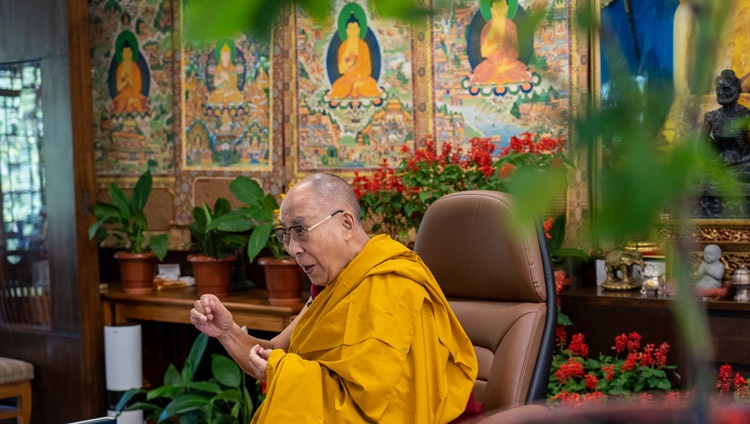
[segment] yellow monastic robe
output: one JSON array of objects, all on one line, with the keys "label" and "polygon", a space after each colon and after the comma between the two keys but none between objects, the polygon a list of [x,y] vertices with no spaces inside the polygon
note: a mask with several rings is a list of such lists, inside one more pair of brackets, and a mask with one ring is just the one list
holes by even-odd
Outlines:
[{"label": "yellow monastic robe", "polygon": [[362,251],[313,302],[292,333],[289,351],[275,350],[270,355],[266,374],[268,393],[253,419],[253,423],[360,423],[366,421],[388,423],[445,423],[457,418],[465,408],[477,376],[477,361],[472,343],[466,335],[429,270],[417,254],[385,235],[372,238]]}]

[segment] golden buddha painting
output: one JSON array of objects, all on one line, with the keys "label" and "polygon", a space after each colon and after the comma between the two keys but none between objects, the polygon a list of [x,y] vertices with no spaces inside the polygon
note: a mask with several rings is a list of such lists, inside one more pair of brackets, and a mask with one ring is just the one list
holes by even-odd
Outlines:
[{"label": "golden buddha painting", "polygon": [[[432,30],[434,41],[433,63],[435,111],[434,118],[434,136],[437,144],[449,142],[468,151],[470,139],[476,137],[490,138],[497,147],[506,147],[512,137],[527,131],[557,137],[566,136],[568,130],[565,117],[571,107],[572,64],[570,16],[571,0],[456,0],[451,6],[434,17]],[[535,24],[531,23],[533,15],[545,16]]]},{"label": "golden buddha painting", "polygon": [[126,30],[121,32],[117,39],[115,53],[112,59],[109,76],[109,88],[113,103],[112,112],[116,114],[121,113],[142,113],[148,109],[148,95],[150,82],[148,67],[143,56],[139,51],[136,36],[130,31]]},{"label": "golden buddha painting", "polygon": [[484,0],[479,3],[481,13],[475,15],[473,26],[481,25],[477,49],[477,31],[470,28],[470,34],[467,48],[469,55],[469,59],[473,64],[473,72],[467,84],[472,94],[478,94],[480,89],[484,87],[493,87],[492,93],[496,95],[504,95],[510,91],[519,89],[526,93],[532,90],[535,80],[538,81],[538,76],[533,76],[527,64],[529,57],[528,43],[523,58],[527,62],[522,62],[519,40],[519,30],[513,19],[518,15],[518,0]]},{"label": "golden buddha painting", "polygon": [[[351,107],[370,104],[377,106],[382,105],[384,91],[378,87],[376,79],[380,73],[380,52],[375,38],[372,31],[368,29],[366,16],[362,7],[355,3],[349,3],[339,12],[338,25],[338,30],[334,35],[328,51],[327,63],[328,73],[332,86],[327,96],[332,107],[338,106],[342,100],[355,100],[345,103]],[[366,101],[356,101],[361,99]]]},{"label": "golden buddha painting", "polygon": [[244,34],[232,39],[221,39],[209,45],[185,45],[183,74],[184,78],[184,103],[185,118],[182,157],[182,164],[185,169],[196,170],[270,170],[272,166],[271,143],[271,81],[270,42],[260,41]]},{"label": "golden buddha painting", "polygon": [[380,19],[370,11],[370,2],[366,0],[349,1],[334,0],[332,14],[327,19],[312,19],[301,8],[297,9],[295,22],[297,59],[291,74],[297,78],[296,168],[299,172],[326,171],[351,171],[376,168],[385,161],[396,164],[402,147],[412,148],[414,141],[414,121],[411,30],[407,23]]}]

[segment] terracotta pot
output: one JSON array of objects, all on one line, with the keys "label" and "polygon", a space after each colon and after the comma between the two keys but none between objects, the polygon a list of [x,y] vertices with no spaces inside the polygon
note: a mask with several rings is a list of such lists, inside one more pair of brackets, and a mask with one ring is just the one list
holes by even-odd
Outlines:
[{"label": "terracotta pot", "polygon": [[273,257],[263,257],[258,259],[258,263],[264,267],[264,271],[270,304],[280,306],[290,306],[299,304],[302,300],[301,296],[302,278],[303,273],[301,268],[293,258],[277,259]]},{"label": "terracotta pot", "polygon": [[114,256],[119,262],[119,269],[124,293],[143,294],[153,291],[153,281],[155,273],[157,261],[156,255],[152,252],[144,253],[130,253],[121,251],[115,252]]},{"label": "terracotta pot", "polygon": [[211,257],[201,254],[191,254],[187,258],[192,264],[196,288],[198,296],[205,294],[213,294],[219,297],[223,297],[228,294],[232,278],[232,263],[238,258],[235,256],[229,256],[222,259]]}]

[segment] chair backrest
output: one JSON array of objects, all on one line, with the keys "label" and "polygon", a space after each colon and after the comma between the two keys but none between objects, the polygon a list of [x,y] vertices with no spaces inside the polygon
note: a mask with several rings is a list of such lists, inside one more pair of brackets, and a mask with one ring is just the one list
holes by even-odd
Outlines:
[{"label": "chair backrest", "polygon": [[414,248],[431,270],[475,347],[479,366],[478,377],[474,391],[474,400],[484,403],[484,410],[506,409],[545,399],[554,344],[557,312],[552,267],[544,231],[537,220],[522,229],[510,194],[491,191],[465,191],[450,194],[438,199],[429,207],[419,228]]}]

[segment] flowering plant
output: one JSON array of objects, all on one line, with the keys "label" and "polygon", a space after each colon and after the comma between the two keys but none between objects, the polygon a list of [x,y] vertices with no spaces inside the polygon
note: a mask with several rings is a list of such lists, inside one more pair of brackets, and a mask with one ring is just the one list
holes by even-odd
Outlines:
[{"label": "flowering plant", "polygon": [[667,365],[668,343],[663,343],[658,346],[651,344],[641,345],[642,336],[638,333],[622,334],[615,337],[615,356],[600,354],[597,359],[589,357],[589,350],[584,341],[584,335],[579,333],[572,336],[567,347],[564,329],[559,328],[556,337],[559,349],[553,356],[552,367],[549,384],[549,394],[552,401],[558,400],[564,404],[576,403],[582,401],[594,400],[601,401],[608,395],[630,395],[634,393],[646,391],[667,391],[672,388],[666,370],[675,369],[674,365]]},{"label": "flowering plant", "polygon": [[[556,349],[553,355],[548,386],[548,402],[566,405],[579,406],[585,403],[602,403],[610,395],[623,395],[628,396],[638,392],[662,391],[667,395],[672,386],[666,372],[677,367],[673,365],[667,365],[667,356],[670,346],[665,342],[657,346],[653,344],[641,345],[642,336],[636,332],[615,336],[613,348],[615,355],[600,354],[597,358],[589,357],[589,348],[586,344],[582,333],[573,334],[569,342],[565,327],[574,325],[567,315],[563,313],[560,307],[560,299],[558,296],[558,319],[555,339]],[[557,294],[563,289],[564,274],[556,272],[555,277]]]},{"label": "flowering plant", "polygon": [[489,138],[473,138],[469,140],[470,147],[468,153],[450,143],[442,143],[439,154],[431,136],[424,141],[424,147],[412,152],[406,146],[402,152],[405,158],[393,169],[384,161],[378,170],[369,177],[356,173],[353,186],[361,206],[361,218],[372,220],[371,232],[383,231],[396,238],[402,238],[412,229],[417,229],[426,210],[435,200],[451,192],[478,189],[507,191],[511,180],[519,168],[542,172],[554,168],[561,168],[566,162],[563,153],[566,139],[562,138],[542,137],[526,132],[517,137],[511,137],[509,145],[499,151],[499,155],[495,157],[496,146]]},{"label": "flowering plant", "polygon": [[719,369],[717,380],[716,389],[720,392],[711,400],[718,401],[722,401],[729,398],[731,389],[735,390],[731,394],[731,398],[736,402],[750,402],[750,386],[745,378],[741,376],[739,372],[735,374],[731,366],[727,364],[723,364]]}]

